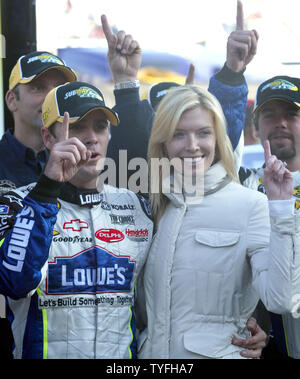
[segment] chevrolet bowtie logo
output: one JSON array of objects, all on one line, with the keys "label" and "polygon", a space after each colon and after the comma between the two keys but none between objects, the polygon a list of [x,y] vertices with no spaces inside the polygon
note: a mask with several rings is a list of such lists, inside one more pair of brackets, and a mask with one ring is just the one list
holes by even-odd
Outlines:
[{"label": "chevrolet bowtie logo", "polygon": [[88,228],[88,223],[85,222],[79,219],[74,219],[76,220],[72,220],[69,222],[64,223],[63,228],[64,229],[70,229],[74,231],[81,231],[83,229]]}]

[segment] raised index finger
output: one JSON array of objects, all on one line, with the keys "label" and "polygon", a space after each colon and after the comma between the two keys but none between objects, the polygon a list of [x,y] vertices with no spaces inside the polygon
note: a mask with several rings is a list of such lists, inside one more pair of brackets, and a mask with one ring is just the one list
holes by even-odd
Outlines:
[{"label": "raised index finger", "polygon": [[102,15],[101,18],[102,28],[108,43],[109,44],[113,39],[114,41],[114,35],[110,26],[107,19],[106,15]]},{"label": "raised index finger", "polygon": [[267,164],[268,161],[271,155],[271,152],[269,140],[266,140],[263,145],[264,149],[265,163]]},{"label": "raised index finger", "polygon": [[56,134],[57,136],[58,142],[62,142],[67,140],[69,137],[69,113],[65,111],[63,121],[61,127],[57,128]]},{"label": "raised index finger", "polygon": [[243,5],[241,1],[242,0],[237,0],[237,7],[236,24],[236,30],[243,30],[244,28],[244,18],[243,9]]},{"label": "raised index finger", "polygon": [[194,84],[195,67],[191,62],[189,68],[189,69],[186,79],[185,84],[190,85],[190,84]]}]

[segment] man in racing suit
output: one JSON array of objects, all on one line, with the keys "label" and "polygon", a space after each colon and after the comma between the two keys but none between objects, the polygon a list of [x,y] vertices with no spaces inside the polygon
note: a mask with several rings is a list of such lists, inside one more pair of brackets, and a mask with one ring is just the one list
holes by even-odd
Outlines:
[{"label": "man in racing suit", "polygon": [[8,318],[11,323],[15,342],[14,358],[133,358],[136,353],[134,301],[136,279],[144,263],[152,237],[152,223],[144,202],[133,193],[97,183],[99,172],[102,168],[109,138],[108,119],[113,126],[118,124],[118,115],[105,105],[102,93],[91,85],[81,82],[73,82],[56,88],[48,94],[43,105],[44,126],[42,132],[45,145],[50,151],[50,156],[44,172],[35,187],[31,185],[3,195],[0,203],[9,208],[24,207],[17,217],[13,229],[9,231],[2,245],[2,255],[0,261],[0,291],[8,297]]},{"label": "man in racing suit", "polygon": [[[300,79],[286,76],[277,76],[264,81],[258,88],[256,96],[256,102],[254,110],[254,121],[257,133],[263,143],[267,138],[270,142],[272,154],[276,155],[278,159],[284,161],[294,178],[294,186],[295,212],[299,212],[300,204]],[[272,334],[279,352],[279,356],[270,355],[271,358],[300,358],[300,320],[298,310],[299,298],[295,298],[295,312],[287,314],[281,315],[270,313],[272,328]],[[240,180],[243,185],[258,191],[265,193],[263,182],[264,168],[252,169],[242,169],[240,171]]]}]

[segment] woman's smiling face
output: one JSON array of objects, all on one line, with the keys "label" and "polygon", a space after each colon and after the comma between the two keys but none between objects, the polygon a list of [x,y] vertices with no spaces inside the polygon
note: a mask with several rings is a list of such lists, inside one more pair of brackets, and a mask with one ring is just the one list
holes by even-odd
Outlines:
[{"label": "woman's smiling face", "polygon": [[197,170],[202,167],[205,173],[213,163],[215,158],[216,140],[213,117],[211,112],[199,106],[190,110],[185,111],[182,115],[177,126],[172,139],[164,144],[167,155],[170,160],[174,158],[180,158],[184,164],[185,174],[190,175],[196,175]]}]

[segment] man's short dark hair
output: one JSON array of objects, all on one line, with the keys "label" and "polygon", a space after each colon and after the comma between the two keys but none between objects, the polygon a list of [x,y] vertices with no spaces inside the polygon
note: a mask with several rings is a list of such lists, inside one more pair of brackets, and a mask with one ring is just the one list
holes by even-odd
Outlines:
[{"label": "man's short dark hair", "polygon": [[12,91],[15,95],[17,100],[20,100],[19,85],[15,86],[12,90]]}]

